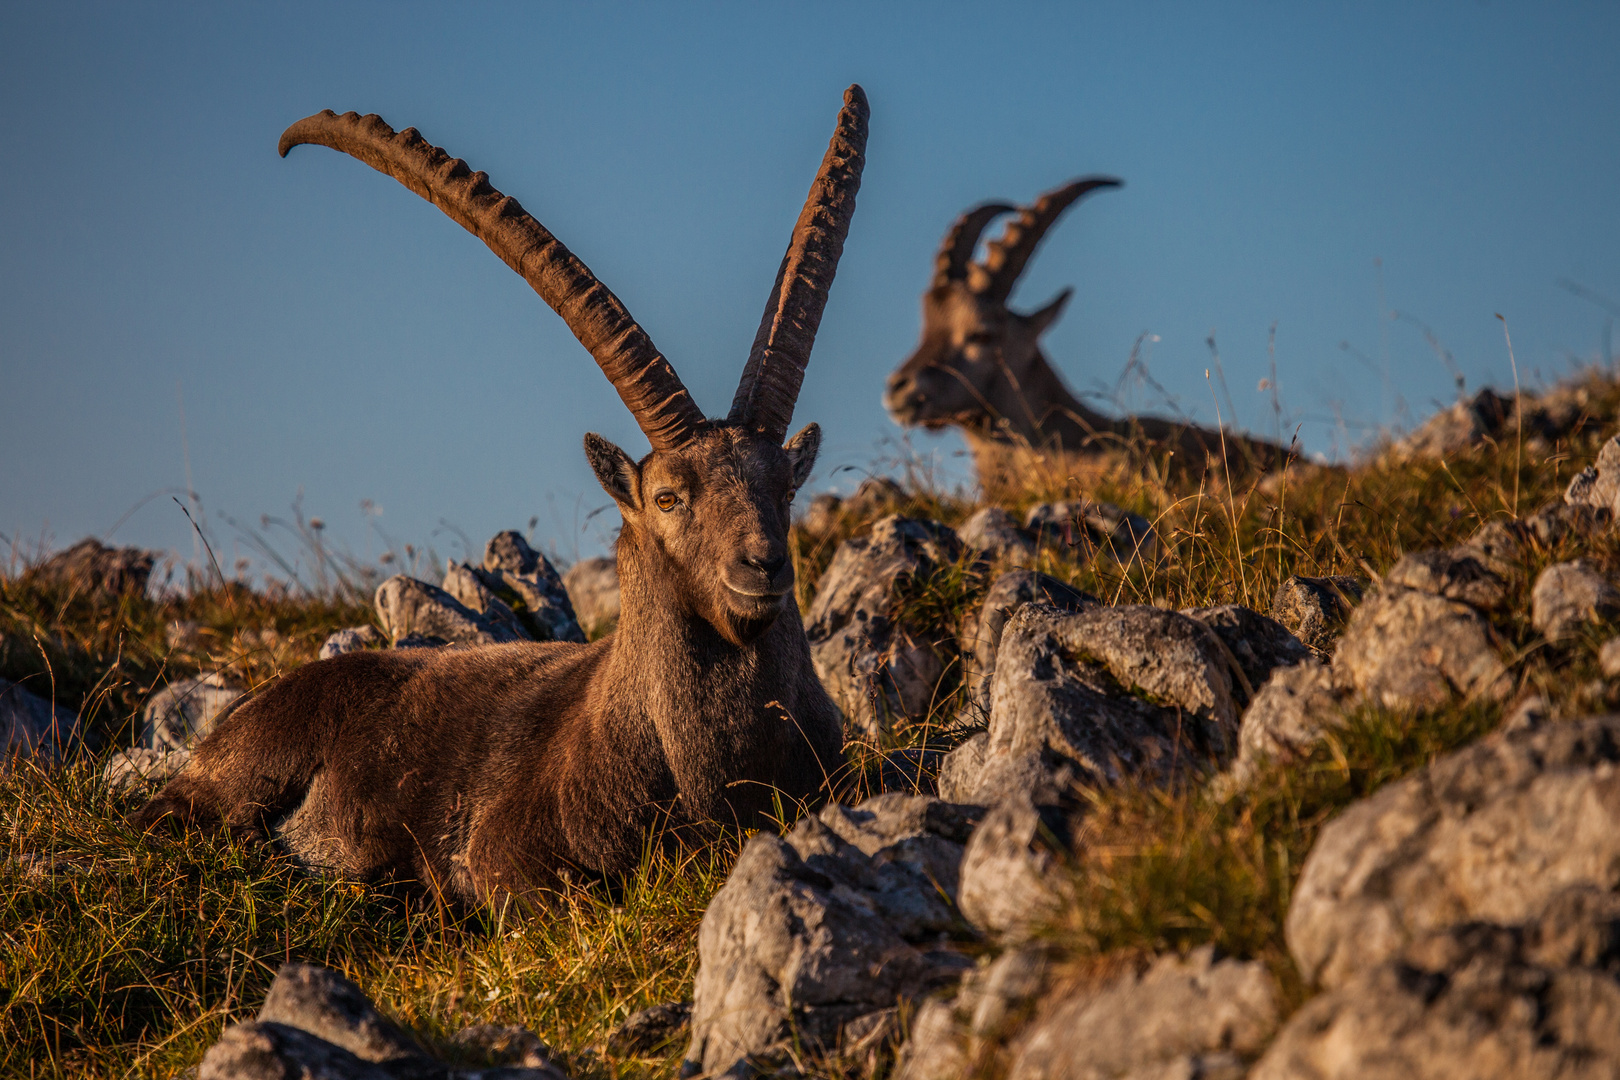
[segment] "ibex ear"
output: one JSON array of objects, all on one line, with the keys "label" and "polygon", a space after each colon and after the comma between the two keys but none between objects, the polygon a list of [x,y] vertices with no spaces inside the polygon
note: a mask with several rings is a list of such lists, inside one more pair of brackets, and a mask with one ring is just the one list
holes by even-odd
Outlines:
[{"label": "ibex ear", "polygon": [[1072,286],[1063,290],[1051,301],[1041,309],[1025,317],[1031,324],[1037,337],[1044,333],[1061,315],[1073,292]]},{"label": "ibex ear", "polygon": [[623,450],[596,433],[587,433],[584,438],[585,453],[601,485],[617,502],[632,509],[639,509],[639,472],[635,463]]},{"label": "ibex ear", "polygon": [[784,446],[793,467],[793,486],[796,491],[807,482],[818,455],[821,439],[821,432],[818,424],[812,422],[791,438]]}]

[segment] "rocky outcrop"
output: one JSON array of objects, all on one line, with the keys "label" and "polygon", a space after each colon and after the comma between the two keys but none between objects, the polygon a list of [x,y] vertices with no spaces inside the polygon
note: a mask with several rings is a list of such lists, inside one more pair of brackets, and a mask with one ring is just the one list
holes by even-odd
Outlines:
[{"label": "rocky outcrop", "polygon": [[[334,971],[310,965],[288,963],[278,973],[256,1020],[229,1026],[203,1059],[196,1073],[198,1080],[284,1080],[298,1076],[319,1080],[426,1080],[429,1076],[446,1080],[564,1080],[564,1074],[546,1059],[539,1039],[504,1039],[512,1058],[486,1066],[451,1067],[430,1057],[413,1038],[379,1013],[357,986]],[[470,1049],[495,1043],[481,1038],[457,1041]]]},{"label": "rocky outcrop", "polygon": [[143,727],[137,745],[159,753],[187,749],[211,732],[220,717],[245,691],[233,685],[217,672],[191,678],[177,680],[150,698],[143,712]]},{"label": "rocky outcrop", "polygon": [[1026,514],[1025,528],[1034,535],[1039,546],[1064,547],[1083,562],[1099,554],[1106,554],[1122,563],[1138,562],[1156,563],[1161,551],[1157,535],[1148,519],[1112,504],[1085,500],[1040,503]]},{"label": "rocky outcrop", "polygon": [[93,538],[85,538],[66,550],[56,553],[34,568],[32,577],[37,581],[54,582],[80,595],[115,597],[122,595],[144,593],[159,553],[130,547],[114,549]]},{"label": "rocky outcrop", "polygon": [[1493,737],[1454,753],[1354,805],[1324,827],[1300,874],[1287,919],[1287,941],[1304,978],[1332,989],[1377,966],[1423,935],[1473,920],[1515,925],[1535,916],[1557,891],[1576,884],[1614,890],[1620,879],[1620,716],[1562,722]]},{"label": "rocky outcrop", "polygon": [[1323,658],[1331,654],[1334,644],[1356,603],[1360,601],[1364,589],[1356,578],[1341,576],[1319,577],[1291,576],[1281,583],[1274,597],[1270,616]]},{"label": "rocky outcrop", "polygon": [[1163,782],[1180,767],[1199,768],[1236,750],[1238,730],[1227,651],[1209,628],[1186,616],[1147,606],[1089,607],[1070,613],[1032,602],[1019,608],[1003,632],[992,685],[989,730],[950,755],[980,758],[976,771],[947,764],[951,797],[989,805],[1014,792],[1029,793],[1037,803],[1055,803],[1075,781],[1105,785],[1129,777]]},{"label": "rocky outcrop", "polygon": [[816,672],[855,733],[871,737],[924,716],[949,687],[943,685],[949,672],[955,679],[961,676],[957,646],[950,634],[937,627],[917,625],[907,619],[902,602],[907,590],[922,588],[931,574],[962,561],[965,551],[953,530],[938,523],[890,515],[875,524],[869,536],[844,541],[821,579],[805,623]]},{"label": "rocky outcrop", "polygon": [[924,796],[881,795],[854,808],[833,805],[796,825],[784,838],[763,832],[749,840],[727,882],[710,903],[699,932],[699,967],[692,1008],[692,1034],[684,1068],[707,1075],[740,1077],[774,1069],[795,1057],[856,1054],[897,1036],[895,1005],[954,982],[972,963],[948,941],[963,928],[954,904],[963,847],[980,812]]},{"label": "rocky outcrop", "polygon": [[43,765],[62,760],[78,743],[80,736],[80,722],[77,714],[47,700],[19,684],[0,677],[0,732],[4,733],[4,756],[0,758],[0,769],[7,769],[15,759],[28,759]]},{"label": "rocky outcrop", "polygon": [[1620,613],[1620,592],[1593,563],[1584,558],[1548,566],[1537,578],[1532,591],[1532,625],[1550,641],[1561,641],[1575,637],[1584,629],[1598,627],[1613,622]]},{"label": "rocky outcrop", "polygon": [[375,604],[379,619],[390,638],[396,645],[413,634],[442,644],[496,644],[523,639],[507,626],[492,621],[463,604],[443,589],[403,575],[397,575],[384,581],[376,591]]},{"label": "rocky outcrop", "polygon": [[1051,576],[1028,570],[1013,570],[998,576],[992,584],[977,612],[964,628],[963,638],[964,652],[971,661],[968,676],[977,703],[985,710],[989,709],[991,681],[995,668],[997,653],[1006,624],[1017,609],[1030,602],[1044,603],[1063,611],[1078,611],[1098,604],[1097,599]]},{"label": "rocky outcrop", "polygon": [[[532,549],[521,534],[512,529],[497,534],[487,543],[482,568],[469,568],[477,579],[512,611],[526,636],[538,641],[564,641],[582,643],[586,640],[563,580],[549,560],[541,553]],[[615,600],[617,576],[614,572]]]},{"label": "rocky outcrop", "polygon": [[563,579],[580,626],[590,638],[599,637],[612,630],[617,623],[620,611],[619,582],[615,558],[597,557],[578,561],[569,568]]},{"label": "rocky outcrop", "polygon": [[[1014,1080],[1156,1080],[1163,1078],[1239,1078],[1278,1028],[1279,1008],[1275,983],[1261,962],[1216,959],[1208,946],[1183,957],[1166,955],[1111,977],[1061,976],[1038,950],[1028,947],[1007,952],[969,976],[952,1000],[930,1002],[918,1013],[898,1070],[900,1080],[951,1080],[968,1075],[1002,1075]],[[1021,1027],[1007,1022],[1034,1006],[1035,1016]]]},{"label": "rocky outcrop", "polygon": [[1578,886],[1558,890],[1527,920],[1509,925],[1486,922],[1463,923],[1406,945],[1393,956],[1349,977],[1336,989],[1309,1002],[1293,1016],[1250,1075],[1251,1080],[1424,1080],[1456,1077],[1591,1078],[1620,1076],[1620,939],[1620,895],[1604,890]]}]

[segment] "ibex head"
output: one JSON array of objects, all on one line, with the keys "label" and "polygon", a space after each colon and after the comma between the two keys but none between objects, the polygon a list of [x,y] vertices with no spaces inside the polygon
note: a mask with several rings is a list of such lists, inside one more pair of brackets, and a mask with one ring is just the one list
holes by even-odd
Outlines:
[{"label": "ibex head", "polygon": [[[1094,189],[1120,186],[1120,181],[1102,176],[1075,180],[1040,197],[1033,205],[1021,208],[990,202],[963,213],[948,232],[936,258],[934,276],[923,298],[923,324],[920,345],[888,379],[883,404],[898,423],[936,428],[951,424],[986,432],[1000,423],[1026,428],[1034,419],[1020,415],[1026,408],[1021,396],[1040,364],[1038,339],[1059,317],[1073,290],[1067,289],[1033,314],[1011,311],[1006,301],[1044,234],[1070,205]],[[1017,211],[1000,239],[990,243],[983,263],[972,260],[981,235],[994,217]]]},{"label": "ibex head", "polygon": [[727,419],[707,420],[669,363],[609,289],[555,237],[513,200],[491,187],[486,176],[424,141],[413,128],[396,133],[377,116],[323,112],[292,125],[281,137],[282,156],[297,144],[314,143],[340,150],[399,180],[483,240],[559,314],[607,375],[649,441],[653,450],[639,461],[597,434],[586,435],[586,454],[599,480],[622,511],[621,558],[629,550],[663,603],[684,605],[737,645],[768,629],[792,593],[793,571],[786,544],[790,499],[808,477],[819,448],[820,429],[813,423],[783,443],[853,212],[863,165],[869,110],[861,87],[848,88],[835,132],[792,236]]}]

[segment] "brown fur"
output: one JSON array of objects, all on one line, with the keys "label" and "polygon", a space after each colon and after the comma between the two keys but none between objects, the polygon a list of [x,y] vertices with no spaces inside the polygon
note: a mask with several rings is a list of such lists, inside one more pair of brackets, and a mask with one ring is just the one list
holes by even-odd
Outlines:
[{"label": "brown fur", "polygon": [[[198,747],[191,763],[134,820],[147,827],[167,816],[259,837],[279,834],[306,862],[360,877],[417,880],[449,898],[477,902],[550,884],[563,867],[614,875],[634,867],[649,830],[662,824],[714,821],[754,826],[778,804],[815,798],[840,763],[840,717],[815,676],[792,591],[793,571],[785,549],[791,494],[815,457],[814,427],[783,448],[723,426],[677,451],[657,451],[638,463],[594,436],[590,455],[626,519],[617,547],[623,609],[617,632],[590,645],[555,643],[354,653],[300,667],[236,710]],[[680,500],[668,513],[653,503],[662,492]]]}]

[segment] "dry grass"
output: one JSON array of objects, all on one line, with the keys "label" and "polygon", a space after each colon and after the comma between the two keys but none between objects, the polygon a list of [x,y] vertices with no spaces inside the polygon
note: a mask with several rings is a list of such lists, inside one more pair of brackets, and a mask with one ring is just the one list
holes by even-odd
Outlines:
[{"label": "dry grass", "polygon": [[[357,979],[382,1007],[448,1054],[447,1035],[472,1023],[525,1023],[555,1048],[571,1073],[584,1077],[675,1075],[681,1046],[652,1061],[613,1061],[600,1050],[605,1033],[631,1009],[690,996],[700,915],[736,856],[736,836],[676,856],[653,851],[619,892],[587,886],[536,915],[485,912],[462,918],[366,887],[310,879],[273,853],[193,836],[138,838],[121,823],[125,808],[102,788],[93,758],[52,774],[23,768],[0,780],[0,829],[7,856],[0,883],[0,1075],[167,1076],[194,1063],[227,1022],[252,1014],[277,966],[289,958],[329,964]],[[1223,801],[1192,785],[1170,792],[1126,788],[1097,794],[1080,830],[1075,867],[1078,901],[1050,931],[1077,966],[1105,967],[1123,957],[1206,944],[1271,963],[1295,1001],[1303,999],[1280,933],[1294,879],[1320,825],[1346,804],[1494,726],[1500,708],[1472,705],[1421,716],[1362,710],[1301,764],[1265,770],[1245,795]],[[1156,565],[1122,565],[1074,551],[1046,555],[1042,569],[1107,600],[1187,607],[1237,601],[1265,611],[1280,580],[1293,573],[1379,575],[1403,552],[1459,542],[1489,519],[1549,503],[1597,450],[1599,425],[1590,425],[1566,446],[1492,446],[1447,462],[1376,463],[1351,470],[1298,466],[1260,486],[1191,485],[1116,468],[1037,471],[1007,507],[1018,514],[1042,499],[1087,497],[1116,503],[1152,519],[1169,555]],[[145,697],[172,677],[225,668],[252,685],[311,658],[329,630],[370,620],[370,612],[347,599],[199,585],[167,601],[74,597],[26,572],[0,582],[0,675],[22,679],[89,717],[93,747],[127,745]],[[1511,583],[1513,615],[1498,621],[1518,679],[1572,710],[1612,704],[1595,678],[1597,634],[1553,648],[1526,625],[1529,581],[1558,551],[1531,551]],[[975,508],[965,497],[913,482],[897,502],[844,515],[818,535],[796,529],[792,546],[806,607],[838,543],[892,511],[957,523]],[[961,670],[946,673],[929,719],[851,755],[857,790],[873,790],[897,753],[926,770],[926,753],[960,737]],[[908,584],[898,602],[906,616],[951,639],[982,595],[990,574],[966,560]],[[1620,387],[1592,382],[1591,415],[1620,414]],[[1591,555],[1620,570],[1620,546],[1606,540]]]}]

